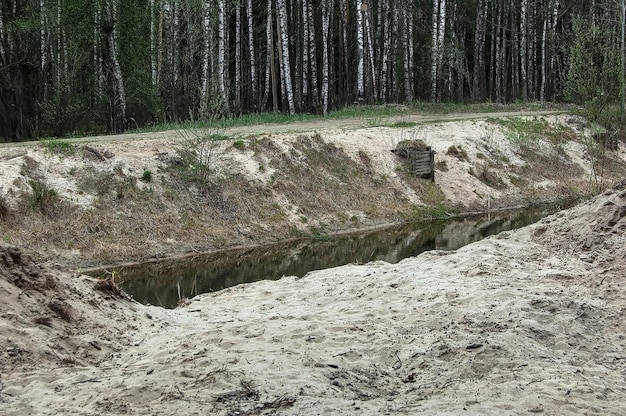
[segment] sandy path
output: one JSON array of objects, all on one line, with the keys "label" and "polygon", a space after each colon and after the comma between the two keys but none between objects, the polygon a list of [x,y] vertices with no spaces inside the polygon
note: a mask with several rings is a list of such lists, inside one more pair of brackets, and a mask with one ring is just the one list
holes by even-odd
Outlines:
[{"label": "sandy path", "polygon": [[[435,114],[408,114],[399,116],[334,119],[321,119],[313,121],[278,124],[261,124],[220,129],[220,134],[232,137],[244,137],[252,135],[289,134],[304,132],[315,132],[346,129],[351,130],[370,126],[374,124],[391,124],[399,122],[430,123],[440,121],[476,120],[490,118],[500,118],[526,116],[556,115],[567,113],[566,111],[517,111],[513,112],[467,113]],[[158,139],[173,139],[180,138],[180,131],[176,130],[156,131],[158,132],[132,133],[114,135],[103,135],[78,138],[64,139],[75,143],[132,141]],[[0,147],[28,146],[37,143],[35,140],[30,142],[8,143],[0,143]]]}]

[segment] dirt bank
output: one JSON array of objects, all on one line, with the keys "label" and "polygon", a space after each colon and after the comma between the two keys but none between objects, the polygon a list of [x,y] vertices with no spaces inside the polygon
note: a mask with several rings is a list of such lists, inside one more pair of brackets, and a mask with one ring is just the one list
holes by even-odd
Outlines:
[{"label": "dirt bank", "polygon": [[[593,193],[626,175],[626,151],[623,145],[616,151],[605,151],[591,138],[598,129],[576,117],[565,115],[517,115],[507,114],[448,115],[440,121],[407,115],[384,127],[363,127],[363,121],[330,121],[323,125],[286,125],[280,133],[277,126],[261,126],[219,131],[212,130],[172,132],[62,141],[53,139],[40,143],[0,147],[0,233],[3,241],[33,252],[37,258],[75,267],[87,267],[272,242],[294,237],[345,231],[465,211],[479,211]],[[404,160],[390,151],[403,142],[421,141],[436,150],[436,183],[411,176]],[[302,128],[320,128],[316,131],[303,132]]]},{"label": "dirt bank", "polygon": [[94,281],[39,266],[15,248],[0,247],[0,414],[93,415],[109,414],[214,415],[491,414],[623,415],[626,411],[626,296],[623,277],[626,266],[626,191],[622,184],[587,202],[517,231],[503,233],[453,252],[429,252],[394,265],[378,262],[313,272],[302,278],[291,277],[239,286],[192,299],[183,309],[167,310],[133,304],[94,289]]}]

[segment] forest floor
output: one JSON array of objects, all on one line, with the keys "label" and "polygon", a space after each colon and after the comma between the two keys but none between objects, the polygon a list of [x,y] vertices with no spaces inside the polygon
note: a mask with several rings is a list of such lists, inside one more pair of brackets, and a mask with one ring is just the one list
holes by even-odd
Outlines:
[{"label": "forest floor", "polygon": [[[0,415],[121,414],[203,415],[452,414],[579,414],[618,415],[626,413],[626,294],[624,287],[626,232],[625,145],[606,153],[593,144],[593,126],[568,114],[496,118],[397,126],[265,134],[208,142],[215,164],[205,172],[184,157],[195,137],[48,143],[0,149],[3,206],[0,232]],[[265,242],[290,236],[339,231],[417,218],[429,213],[496,208],[594,192],[602,185],[602,194],[523,229],[494,236],[452,252],[431,251],[395,264],[376,262],[313,272],[304,277],[253,283],[195,297],[172,311],[127,300],[111,279],[99,282],[66,267],[147,258],[152,251],[181,253],[196,245],[199,250],[215,248],[218,235],[227,245]],[[438,151],[435,184],[411,177],[391,150],[406,139],[421,139]],[[210,180],[198,180],[203,171]]]}]

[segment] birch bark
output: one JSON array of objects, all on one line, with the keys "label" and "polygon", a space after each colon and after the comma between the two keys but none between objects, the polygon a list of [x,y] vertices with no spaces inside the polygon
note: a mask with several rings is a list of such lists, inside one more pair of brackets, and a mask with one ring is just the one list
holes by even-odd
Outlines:
[{"label": "birch bark", "polygon": [[308,41],[309,55],[309,59],[311,75],[311,94],[313,99],[312,103],[314,108],[319,112],[319,98],[317,56],[317,52],[315,36],[314,16],[312,0],[303,0],[308,3],[307,10],[307,18],[306,23],[308,27],[308,32],[309,36]]},{"label": "birch bark", "polygon": [[541,55],[542,59],[541,66],[541,76],[540,97],[540,101],[542,105],[545,100],[545,94],[547,78],[547,64],[546,53],[548,24],[548,18],[545,18],[543,22]]},{"label": "birch bark", "polygon": [[384,0],[381,0],[382,4],[381,7],[383,11],[382,18],[384,20],[382,30],[383,44],[383,48],[381,62],[381,82],[380,80],[381,97],[382,101],[386,103],[388,99],[389,89],[388,81],[389,61],[389,55],[391,48],[391,44],[390,21],[389,16],[390,10],[388,1]]},{"label": "birch bark", "polygon": [[292,84],[290,64],[289,39],[287,23],[287,12],[285,0],[278,0],[279,11],[278,9],[279,17],[280,31],[282,55],[282,68],[285,91],[289,109],[291,115],[295,114],[295,108]]},{"label": "birch bark", "polygon": [[218,78],[218,85],[222,106],[227,106],[227,96],[225,79],[226,35],[226,31],[225,18],[226,20],[225,0],[219,0],[218,5]]},{"label": "birch bark", "polygon": [[333,4],[333,0],[322,0],[322,42],[323,52],[322,75],[322,111],[324,115],[327,115],[329,102],[329,56],[329,38],[330,20]]},{"label": "birch bark", "polygon": [[127,121],[126,98],[123,76],[119,62],[117,50],[117,5],[115,0],[104,0],[104,20],[103,24],[104,36],[106,47],[106,55],[108,63],[108,70],[110,74],[109,86],[111,93],[110,98],[113,110],[112,121],[112,130],[118,134],[127,130]]},{"label": "birch bark", "polygon": [[235,104],[237,112],[241,112],[242,77],[241,34],[241,4],[238,0],[235,6],[235,20],[236,18],[235,27]]},{"label": "birch bark", "polygon": [[520,21],[520,46],[519,44],[520,59],[519,66],[520,64],[521,86],[520,84],[522,99],[526,102],[528,99],[528,38],[527,34],[528,16],[528,0],[521,0]]},{"label": "birch bark", "polygon": [[408,103],[412,103],[413,100],[411,80],[411,70],[412,66],[411,57],[411,48],[410,38],[412,30],[412,24],[411,21],[406,8],[402,12],[403,27],[404,31],[403,42],[403,61],[404,73],[405,99]]},{"label": "birch bark", "polygon": [[5,46],[4,45],[5,41],[4,24],[4,20],[3,15],[2,8],[0,5],[0,63],[5,64],[6,62]]},{"label": "birch bark", "polygon": [[362,0],[356,0],[357,26],[357,92],[356,96],[357,102],[361,103],[364,99],[364,48],[363,25],[363,21]]},{"label": "birch bark", "polygon": [[443,60],[443,50],[445,33],[446,15],[446,0],[433,0],[432,30],[431,67],[431,99],[434,103],[440,101],[440,91],[438,87],[438,83],[442,60]]},{"label": "birch bark", "polygon": [[255,111],[257,107],[257,93],[258,87],[256,61],[256,57],[254,41],[254,25],[252,5],[252,0],[247,0],[247,8],[246,8],[248,27],[248,45],[250,64],[250,77],[251,97],[252,107]]},{"label": "birch bark", "polygon": [[151,77],[152,85],[157,87],[157,61],[155,39],[156,41],[155,16],[155,7],[154,0],[150,0],[149,4],[150,12],[150,57]]},{"label": "birch bark", "polygon": [[302,29],[303,33],[302,40],[302,66],[301,70],[302,86],[301,88],[303,101],[308,101],[308,94],[309,96],[308,87],[309,81],[308,77],[310,52],[309,44],[310,38],[310,27],[308,23],[308,15],[309,17],[308,8],[309,4],[308,0],[302,0],[302,23],[303,21]]},{"label": "birch bark", "polygon": [[364,29],[367,41],[367,50],[370,80],[371,84],[371,94],[367,94],[376,97],[377,85],[376,68],[375,64],[374,37],[372,32],[371,13],[370,0],[364,0],[362,6],[363,9]]},{"label": "birch bark", "polygon": [[203,49],[201,82],[200,103],[200,112],[202,117],[207,116],[207,110],[209,95],[209,81],[210,75],[209,71],[210,51],[211,29],[211,19],[210,0],[203,0],[202,5],[203,27]]},{"label": "birch bark", "polygon": [[488,4],[488,0],[479,0],[476,21],[474,41],[474,58],[473,89],[473,101],[481,101],[484,97],[485,67],[484,56],[486,33],[486,19]]}]

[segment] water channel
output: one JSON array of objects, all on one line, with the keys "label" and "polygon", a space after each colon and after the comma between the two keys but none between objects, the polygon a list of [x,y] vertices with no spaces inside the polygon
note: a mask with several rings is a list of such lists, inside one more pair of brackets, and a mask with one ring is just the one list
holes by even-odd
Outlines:
[{"label": "water channel", "polygon": [[453,250],[500,232],[523,227],[559,210],[559,206],[543,206],[534,208],[420,224],[411,224],[322,239],[306,239],[252,248],[231,250],[181,259],[164,261],[123,268],[120,272],[120,286],[138,302],[170,308],[175,307],[181,297],[190,298],[198,294],[219,290],[236,285],[266,279],[277,280],[284,276],[303,276],[310,271],[329,268],[351,263],[361,263],[378,260],[394,263],[411,256],[415,256],[427,250]]}]

